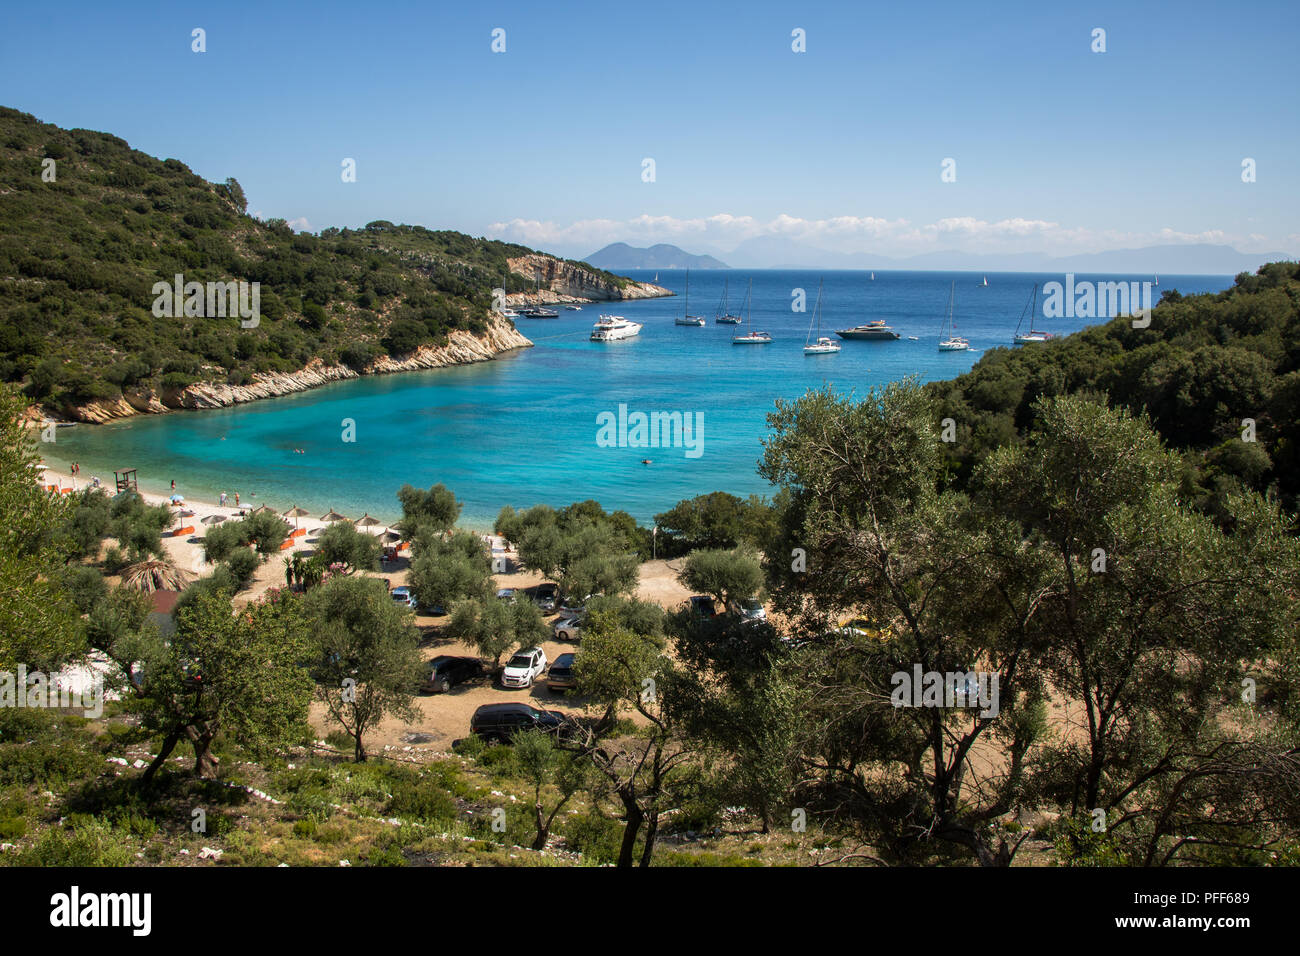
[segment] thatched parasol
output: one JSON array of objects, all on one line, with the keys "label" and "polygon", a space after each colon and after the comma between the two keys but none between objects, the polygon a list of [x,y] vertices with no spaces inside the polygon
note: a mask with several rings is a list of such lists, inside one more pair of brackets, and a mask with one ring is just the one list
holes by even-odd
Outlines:
[{"label": "thatched parasol", "polygon": [[176,567],[168,562],[151,559],[131,565],[124,569],[121,576],[123,585],[147,593],[160,590],[181,591],[196,576],[192,573]]},{"label": "thatched parasol", "polygon": [[201,519],[201,524],[214,525],[226,520],[227,520],[227,516],[220,514],[211,514]]},{"label": "thatched parasol", "polygon": [[366,514],[354,523],[357,528],[367,528],[379,526],[383,523],[378,520]]},{"label": "thatched parasol", "polygon": [[295,529],[298,529],[298,519],[310,515],[307,510],[299,507],[295,504],[294,506],[282,513],[282,517],[293,518]]},{"label": "thatched parasol", "polygon": [[350,520],[345,516],[336,512],[332,509],[325,515],[321,516],[320,520],[330,523],[340,521],[346,521]]}]

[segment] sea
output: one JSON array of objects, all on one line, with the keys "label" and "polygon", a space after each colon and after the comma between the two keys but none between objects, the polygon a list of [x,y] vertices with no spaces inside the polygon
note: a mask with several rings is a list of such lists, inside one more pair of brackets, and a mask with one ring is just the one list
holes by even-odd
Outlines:
[{"label": "sea", "polygon": [[[1012,337],[1037,282],[1037,327],[1060,336],[1106,320],[1089,317],[1044,318],[1043,284],[1067,281],[1063,274],[879,271],[739,270],[690,271],[689,312],[706,317],[704,328],[674,325],[686,306],[686,271],[634,271],[626,274],[674,290],[674,298],[583,305],[580,312],[559,308],[559,318],[515,320],[535,346],[474,365],[354,379],[304,392],[223,409],[140,416],[114,423],[61,428],[40,450],[53,467],[79,462],[83,479],[94,476],[111,485],[114,470],[136,469],[142,490],[180,493],[199,501],[216,501],[221,492],[282,511],[296,504],[322,515],[333,508],[354,519],[366,513],[388,523],[399,518],[398,487],[444,484],[464,503],[460,525],[486,530],[502,507],[557,506],[593,498],[608,510],[624,509],[645,525],[682,499],[714,491],[766,495],[773,490],[756,472],[774,403],[824,386],[859,396],[884,383],[915,375],[921,382],[954,377],[968,370],[991,348],[1012,348]],[[820,286],[823,334],[882,318],[900,334],[898,341],[843,341],[839,354],[804,355]],[[1152,301],[1169,288],[1187,295],[1231,287],[1232,276],[1075,274],[1073,282],[1155,281]],[[693,426],[689,444],[676,429],[677,447],[639,447],[638,414],[678,413]],[[610,343],[590,342],[591,326],[603,314],[618,314],[645,326],[634,339]],[[937,347],[952,291],[955,331],[971,343],[968,352],[940,352]],[[715,324],[725,287],[730,312],[748,307],[741,327]],[[752,329],[770,332],[772,344],[733,346],[732,335]]]}]

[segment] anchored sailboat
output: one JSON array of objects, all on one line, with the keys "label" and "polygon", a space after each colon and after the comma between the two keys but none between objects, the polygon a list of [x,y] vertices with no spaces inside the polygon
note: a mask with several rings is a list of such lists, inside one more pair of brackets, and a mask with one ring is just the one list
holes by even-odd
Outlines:
[{"label": "anchored sailboat", "polygon": [[[841,345],[830,337],[821,336],[822,281],[819,279],[819,290],[813,317],[803,351],[807,355],[814,355],[835,353],[841,351]],[[812,341],[814,325],[817,333],[817,338],[815,342]]]},{"label": "anchored sailboat", "polygon": [[675,319],[675,324],[681,326],[705,326],[705,319],[701,316],[689,314],[689,267],[686,272],[684,311],[683,315]]},{"label": "anchored sailboat", "polygon": [[734,315],[729,312],[728,305],[728,282],[724,277],[724,290],[717,310],[715,313],[715,323],[720,324],[725,324],[738,325],[742,322],[740,316]]},{"label": "anchored sailboat", "polygon": [[[769,344],[772,340],[770,334],[764,331],[751,331],[741,335],[733,336],[732,345]],[[752,278],[749,285],[744,304],[741,311],[747,316],[752,324]],[[741,320],[737,316],[737,325]]]},{"label": "anchored sailboat", "polygon": [[[1031,296],[1019,320],[1014,337],[1014,344],[1020,345],[1047,341],[1054,337],[1052,333],[1039,331],[1034,328],[1034,322],[1036,318],[1036,293],[1039,286],[1035,283],[1031,292]],[[1029,330],[1022,334],[1020,330],[1027,313],[1029,317]]]},{"label": "anchored sailboat", "polygon": [[954,310],[955,296],[955,282],[953,282],[950,291],[950,300],[944,325],[948,331],[948,336],[943,338],[945,328],[941,327],[938,347],[939,351],[965,351],[970,349],[968,340],[955,334]]}]

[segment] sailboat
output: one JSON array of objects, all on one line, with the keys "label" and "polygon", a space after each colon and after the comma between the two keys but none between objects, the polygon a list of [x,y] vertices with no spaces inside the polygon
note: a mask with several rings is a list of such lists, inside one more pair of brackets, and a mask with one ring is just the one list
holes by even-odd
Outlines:
[{"label": "sailboat", "polygon": [[874,272],[873,270],[871,273],[871,281],[875,281],[875,277]]},{"label": "sailboat", "polygon": [[[751,331],[741,335],[733,336],[732,341],[734,345],[768,344],[772,342],[770,334],[764,331]],[[747,315],[752,323],[752,308],[751,304],[752,294],[752,279],[750,279],[747,294],[741,311]],[[739,316],[736,324],[740,323]]]},{"label": "sailboat", "polygon": [[1154,276],[1154,282],[1155,286],[1159,287],[1159,281],[1158,274]]},{"label": "sailboat", "polygon": [[984,287],[988,287],[988,282],[986,274],[983,278],[981,285]]},{"label": "sailboat", "polygon": [[[1054,337],[1052,333],[1038,331],[1034,329],[1034,323],[1036,316],[1036,294],[1038,286],[1035,282],[1031,293],[1031,297],[1024,310],[1017,325],[1014,341],[1016,345],[1028,344],[1047,341]],[[1026,314],[1029,314],[1030,321],[1028,333],[1021,334],[1020,329]]]},{"label": "sailboat", "polygon": [[689,267],[686,272],[684,311],[683,315],[675,319],[675,324],[681,326],[693,326],[697,327],[706,325],[703,316],[690,315],[689,310]]},{"label": "sailboat", "polygon": [[715,323],[720,324],[728,324],[737,325],[741,323],[741,318],[730,313],[728,309],[728,282],[724,278],[724,291],[717,310],[715,314]]},{"label": "sailboat", "polygon": [[[841,345],[830,337],[821,335],[821,319],[822,283],[819,279],[819,286],[818,295],[813,317],[803,351],[805,355],[814,355],[835,353],[841,351]],[[816,343],[812,342],[814,325],[817,333]]]},{"label": "sailboat", "polygon": [[945,324],[948,330],[947,338],[943,337],[944,331],[942,325],[940,332],[941,337],[937,347],[941,351],[965,351],[970,349],[968,339],[956,336],[954,320],[955,282],[953,282],[950,291],[950,300]]}]

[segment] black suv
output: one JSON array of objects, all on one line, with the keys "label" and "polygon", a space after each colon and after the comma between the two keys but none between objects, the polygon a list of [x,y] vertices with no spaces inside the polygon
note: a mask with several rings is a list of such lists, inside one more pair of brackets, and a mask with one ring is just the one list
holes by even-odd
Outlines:
[{"label": "black suv", "polygon": [[476,658],[467,657],[439,656],[428,662],[425,677],[420,688],[427,692],[448,692],[454,685],[482,677],[484,672],[482,662]]},{"label": "black suv", "polygon": [[571,720],[564,714],[554,711],[542,711],[523,703],[500,703],[480,706],[471,717],[470,732],[487,741],[496,740],[507,743],[514,734],[533,728],[562,735],[571,725]]}]

